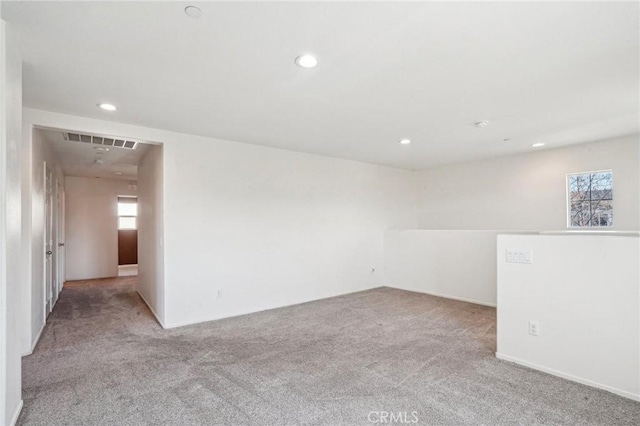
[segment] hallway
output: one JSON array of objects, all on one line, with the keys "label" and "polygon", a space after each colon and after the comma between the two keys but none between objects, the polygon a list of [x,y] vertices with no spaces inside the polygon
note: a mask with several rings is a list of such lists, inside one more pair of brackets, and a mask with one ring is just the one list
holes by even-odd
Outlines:
[{"label": "hallway", "polygon": [[640,405],[628,399],[495,359],[495,309],[406,291],[383,288],[213,322],[167,330],[161,329],[135,290],[136,277],[67,282],[33,355],[23,358],[25,406],[18,425],[180,425],[371,424],[366,416],[379,411],[416,413],[420,424],[638,424]]}]

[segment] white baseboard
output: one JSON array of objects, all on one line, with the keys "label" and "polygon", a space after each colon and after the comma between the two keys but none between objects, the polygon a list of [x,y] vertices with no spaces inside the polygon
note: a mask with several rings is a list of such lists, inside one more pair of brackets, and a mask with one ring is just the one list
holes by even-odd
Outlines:
[{"label": "white baseboard", "polygon": [[136,291],[137,293],[141,298],[152,313],[157,321],[161,326],[161,327],[165,329],[170,328],[165,326],[163,322],[143,295],[137,290]]},{"label": "white baseboard", "polygon": [[592,387],[604,390],[636,401],[640,401],[640,394],[636,394],[599,383],[550,368],[516,358],[496,352],[495,354],[496,358],[541,371],[558,377],[569,380]]},{"label": "white baseboard", "polygon": [[34,350],[38,343],[45,327],[46,323],[41,325],[41,327],[35,338],[32,342],[31,349],[27,352],[22,354],[21,356],[27,356],[33,354]]},{"label": "white baseboard", "polygon": [[482,301],[466,298],[445,294],[427,291],[420,289],[411,288],[407,287],[402,287],[390,285],[384,285],[387,287],[402,290],[420,293],[438,297],[470,303],[475,304],[492,307],[496,308],[497,304],[493,303]]},{"label": "white baseboard", "polygon": [[335,294],[318,298],[308,299],[304,299],[289,303],[271,306],[267,308],[257,309],[250,309],[239,311],[230,315],[214,315],[205,319],[181,322],[173,324],[167,324],[166,328],[170,329],[213,321],[230,318],[256,313],[271,310],[283,308],[312,302],[337,297],[368,291],[381,287],[379,286],[376,287],[366,288],[361,290],[349,291]]},{"label": "white baseboard", "polygon": [[23,400],[21,399],[13,415],[9,424],[11,426],[15,426],[17,422],[19,416],[23,407]]}]

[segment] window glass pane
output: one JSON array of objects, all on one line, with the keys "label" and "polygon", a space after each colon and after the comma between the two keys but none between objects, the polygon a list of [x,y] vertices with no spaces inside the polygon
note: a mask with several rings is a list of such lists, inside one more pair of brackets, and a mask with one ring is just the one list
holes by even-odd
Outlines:
[{"label": "window glass pane", "polygon": [[118,218],[118,229],[122,230],[126,230],[137,229],[137,224],[136,217],[131,217],[123,216]]},{"label": "window glass pane", "polygon": [[571,202],[571,214],[570,218],[571,222],[571,226],[578,226],[576,227],[585,226],[590,226],[590,203],[587,201],[581,201],[577,202]]},{"label": "window glass pane", "polygon": [[600,200],[592,203],[591,208],[592,213],[591,222],[591,226],[613,226],[612,215],[613,209],[612,205],[612,201],[606,200]]},{"label": "window glass pane", "polygon": [[118,216],[137,216],[137,204],[135,203],[120,203],[119,201],[118,206]]},{"label": "window glass pane", "polygon": [[571,175],[569,178],[569,185],[570,197],[571,201],[588,200],[589,198],[589,175]]},{"label": "window glass pane", "polygon": [[591,199],[612,199],[612,173],[607,172],[605,173],[599,173],[591,174]]}]

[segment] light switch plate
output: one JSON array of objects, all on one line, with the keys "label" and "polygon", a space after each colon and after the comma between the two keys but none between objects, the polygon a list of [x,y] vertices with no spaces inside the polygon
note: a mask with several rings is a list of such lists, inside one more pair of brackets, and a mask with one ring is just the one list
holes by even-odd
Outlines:
[{"label": "light switch plate", "polygon": [[512,249],[510,248],[506,250],[506,262],[512,263],[533,264],[533,253],[531,249]]}]

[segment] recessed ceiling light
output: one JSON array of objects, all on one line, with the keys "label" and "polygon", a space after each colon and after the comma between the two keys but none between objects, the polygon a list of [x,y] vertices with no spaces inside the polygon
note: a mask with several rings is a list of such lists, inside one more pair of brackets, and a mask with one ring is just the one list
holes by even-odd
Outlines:
[{"label": "recessed ceiling light", "polygon": [[114,111],[117,109],[114,105],[106,103],[101,103],[97,105],[102,109],[108,111]]},{"label": "recessed ceiling light", "polygon": [[299,66],[305,68],[312,68],[316,66],[318,61],[317,60],[314,56],[307,54],[299,56],[295,59],[295,63]]},{"label": "recessed ceiling light", "polygon": [[121,172],[113,172],[114,175],[118,175],[119,176],[124,174]]},{"label": "recessed ceiling light", "polygon": [[536,148],[538,147],[541,147],[545,145],[545,143],[535,143],[530,146]]},{"label": "recessed ceiling light", "polygon": [[403,145],[407,145],[411,143],[411,141],[412,140],[404,138],[406,139],[402,139],[398,142]]},{"label": "recessed ceiling light", "polygon": [[476,122],[475,121],[474,125],[479,128],[484,128],[488,126],[489,122],[490,121],[484,120]]},{"label": "recessed ceiling light", "polygon": [[185,14],[190,17],[193,18],[198,19],[202,17],[203,13],[201,9],[195,6],[187,6],[184,10]]}]

